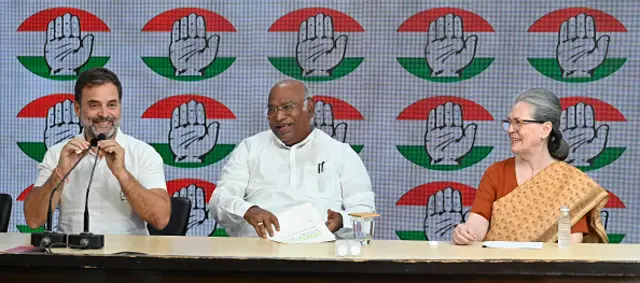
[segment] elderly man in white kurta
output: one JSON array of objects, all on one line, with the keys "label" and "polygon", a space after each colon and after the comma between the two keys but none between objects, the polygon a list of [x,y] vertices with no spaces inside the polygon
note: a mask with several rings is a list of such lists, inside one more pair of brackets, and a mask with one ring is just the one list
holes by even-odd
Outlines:
[{"label": "elderly man in white kurta", "polygon": [[212,217],[225,229],[230,236],[243,237],[260,237],[265,238],[279,228],[278,220],[272,212],[278,212],[303,203],[310,203],[321,215],[326,216],[326,224],[330,231],[344,236],[351,228],[351,223],[348,213],[357,212],[373,212],[375,208],[374,195],[366,168],[357,154],[349,145],[338,141],[321,131],[313,129],[310,123],[314,113],[314,102],[303,82],[287,80],[278,83],[271,89],[266,114],[271,129],[257,134],[242,141],[234,150],[223,170],[209,204]]}]

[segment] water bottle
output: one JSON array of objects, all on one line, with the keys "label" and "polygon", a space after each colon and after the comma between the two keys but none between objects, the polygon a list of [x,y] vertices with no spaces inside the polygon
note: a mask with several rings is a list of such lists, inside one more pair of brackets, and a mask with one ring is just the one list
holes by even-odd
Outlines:
[{"label": "water bottle", "polygon": [[558,221],[558,248],[566,248],[570,246],[571,235],[571,231],[570,214],[568,206],[562,206],[560,209],[560,215]]}]

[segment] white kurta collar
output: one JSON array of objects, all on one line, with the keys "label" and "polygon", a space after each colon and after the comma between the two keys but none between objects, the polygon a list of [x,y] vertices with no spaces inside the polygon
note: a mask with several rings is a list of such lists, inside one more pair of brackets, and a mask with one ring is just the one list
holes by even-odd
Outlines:
[{"label": "white kurta collar", "polygon": [[316,128],[312,128],[310,134],[302,141],[292,146],[288,146],[285,144],[272,132],[272,137],[276,144],[277,145],[282,148],[288,149],[300,147],[304,146],[306,144],[311,142],[315,140],[315,135],[316,131],[314,129]]}]

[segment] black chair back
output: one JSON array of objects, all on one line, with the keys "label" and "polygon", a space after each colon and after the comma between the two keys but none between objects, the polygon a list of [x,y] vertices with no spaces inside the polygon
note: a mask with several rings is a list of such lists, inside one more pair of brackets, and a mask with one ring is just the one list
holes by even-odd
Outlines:
[{"label": "black chair back", "polygon": [[0,194],[0,232],[7,232],[12,210],[12,199],[11,195],[2,193],[4,194]]},{"label": "black chair back", "polygon": [[151,225],[147,224],[147,228],[150,235],[186,235],[187,229],[191,208],[191,200],[187,198],[181,197],[171,197],[171,214],[169,222],[167,226],[163,230],[159,231],[152,227]]}]

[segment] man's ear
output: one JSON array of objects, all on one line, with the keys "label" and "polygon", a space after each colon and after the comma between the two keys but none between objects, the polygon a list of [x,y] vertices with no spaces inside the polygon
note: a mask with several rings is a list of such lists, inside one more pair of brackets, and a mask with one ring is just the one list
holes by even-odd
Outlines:
[{"label": "man's ear", "polygon": [[312,118],[314,117],[315,113],[315,101],[312,96],[311,98],[308,99],[307,104],[307,110],[309,113],[309,117]]},{"label": "man's ear", "polygon": [[76,101],[74,101],[74,110],[76,114],[76,115],[79,119],[81,117],[80,112],[80,104]]}]

